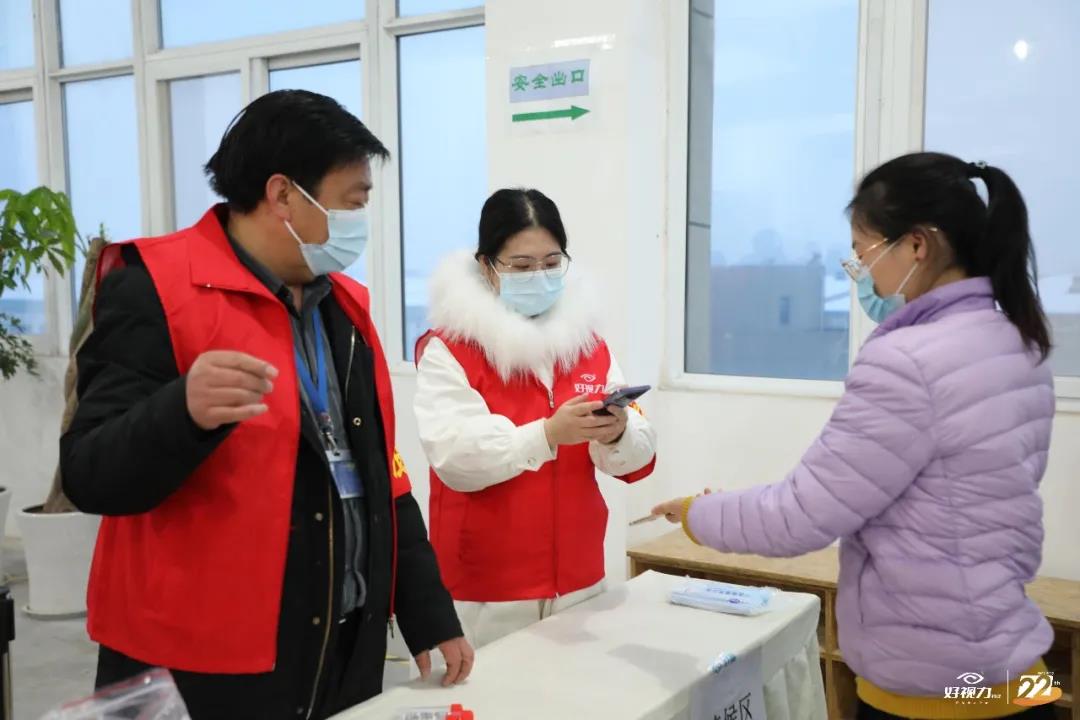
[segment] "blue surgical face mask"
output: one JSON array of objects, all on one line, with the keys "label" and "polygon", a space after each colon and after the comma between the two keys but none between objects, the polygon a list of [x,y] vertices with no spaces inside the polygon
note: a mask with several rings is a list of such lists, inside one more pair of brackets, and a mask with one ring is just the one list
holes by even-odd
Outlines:
[{"label": "blue surgical face mask", "polygon": [[906,298],[901,292],[918,268],[918,263],[915,263],[894,294],[883,297],[876,291],[871,271],[873,267],[899,243],[893,243],[868,266],[863,265],[857,260],[851,264],[858,263],[857,268],[854,272],[860,304],[867,315],[874,323],[879,324],[906,304]]},{"label": "blue surgical face mask", "polygon": [[362,208],[353,210],[325,209],[305,190],[294,182],[294,185],[303,195],[326,215],[328,220],[328,240],[322,244],[305,243],[295,231],[289,222],[285,221],[286,227],[299,244],[302,255],[311,272],[317,276],[335,272],[342,272],[350,266],[364,253],[369,237],[369,226],[367,209]]},{"label": "blue surgical face mask", "polygon": [[558,300],[564,289],[564,276],[552,277],[548,272],[540,271],[517,273],[499,273],[499,297],[508,307],[529,318],[538,316],[549,310]]}]

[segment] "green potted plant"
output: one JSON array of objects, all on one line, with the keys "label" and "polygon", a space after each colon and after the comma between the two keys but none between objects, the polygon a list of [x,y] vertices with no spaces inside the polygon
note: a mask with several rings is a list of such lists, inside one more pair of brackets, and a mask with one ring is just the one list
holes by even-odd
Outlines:
[{"label": "green potted plant", "polygon": [[[73,615],[85,612],[85,587],[99,519],[77,512],[63,495],[57,471],[47,503],[22,509],[18,515],[30,579],[29,613],[44,616]],[[25,193],[0,189],[0,299],[4,291],[27,286],[31,276],[49,267],[62,274],[71,269],[82,244],[66,194],[40,187]],[[37,376],[37,364],[32,346],[22,334],[22,327],[17,318],[0,312],[0,378],[6,381],[21,371]],[[85,292],[69,349],[69,365],[65,381],[66,407],[63,422],[65,428],[74,412],[75,385],[74,352],[90,330],[90,293]],[[84,288],[95,271],[97,255],[104,242],[100,237],[91,244],[83,279]],[[4,504],[0,522],[6,519],[7,508]]]}]

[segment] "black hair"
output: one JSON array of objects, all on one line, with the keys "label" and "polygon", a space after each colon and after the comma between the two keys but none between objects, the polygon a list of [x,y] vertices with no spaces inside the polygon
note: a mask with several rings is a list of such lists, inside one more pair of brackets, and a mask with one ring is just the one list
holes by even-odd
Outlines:
[{"label": "black hair", "polygon": [[345,166],[375,157],[387,160],[389,152],[364,124],[332,98],[304,90],[281,90],[258,97],[234,118],[222,139],[218,149],[205,166],[212,188],[238,212],[249,212],[255,209],[264,197],[266,181],[273,175],[280,173],[290,178],[314,196],[327,173]]},{"label": "black hair", "polygon": [[[1004,170],[981,163],[969,163],[948,154],[921,152],[906,155],[887,162],[871,172],[862,180],[848,208],[853,226],[882,234],[890,242],[895,242],[919,225],[934,226],[943,232],[955,254],[955,263],[969,275],[990,277],[997,305],[1016,327],[1027,344],[1037,348],[1045,361],[1052,347],[1048,324],[1038,293],[1036,260],[1029,228],[1027,208],[1018,187]],[[986,184],[988,203],[981,198],[972,179],[980,179]]]},{"label": "black hair", "polygon": [[554,202],[540,191],[533,189],[499,189],[487,199],[483,207],[479,223],[479,239],[476,258],[495,258],[502,250],[508,239],[525,229],[537,227],[546,229],[556,240],[562,252],[566,253],[567,237],[559,211]]}]

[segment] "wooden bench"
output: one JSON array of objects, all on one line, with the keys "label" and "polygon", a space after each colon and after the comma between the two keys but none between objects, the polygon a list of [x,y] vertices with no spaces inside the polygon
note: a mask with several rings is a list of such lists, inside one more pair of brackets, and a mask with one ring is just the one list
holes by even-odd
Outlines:
[{"label": "wooden bench", "polygon": [[[680,529],[630,550],[631,575],[636,576],[648,570],[743,584],[767,585],[790,591],[814,593],[820,596],[823,610],[818,631],[829,716],[831,720],[853,718],[856,701],[854,675],[844,663],[838,648],[835,609],[838,569],[838,550],[833,547],[796,558],[767,558],[758,556],[722,553],[694,545]],[[1040,606],[1055,631],[1054,645],[1044,658],[1065,693],[1055,706],[1060,720],[1080,720],[1080,702],[1074,702],[1074,694],[1080,690],[1080,582],[1041,576],[1027,587],[1028,595]]]}]

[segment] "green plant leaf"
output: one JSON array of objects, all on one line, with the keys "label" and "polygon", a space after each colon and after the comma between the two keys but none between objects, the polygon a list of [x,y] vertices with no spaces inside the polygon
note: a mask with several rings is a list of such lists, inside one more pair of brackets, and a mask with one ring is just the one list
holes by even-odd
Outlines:
[{"label": "green plant leaf", "polygon": [[22,325],[16,317],[0,313],[0,377],[7,379],[11,378],[20,368],[25,370],[32,375],[37,375],[37,365],[32,346],[28,340],[22,336]]},{"label": "green plant leaf", "polygon": [[28,285],[28,279],[36,272],[48,267],[62,274],[74,265],[81,244],[69,198],[64,194],[43,186],[22,194],[8,188],[0,192],[0,289]]}]

